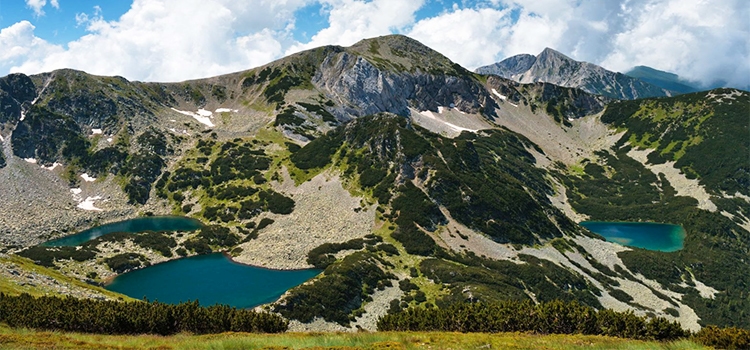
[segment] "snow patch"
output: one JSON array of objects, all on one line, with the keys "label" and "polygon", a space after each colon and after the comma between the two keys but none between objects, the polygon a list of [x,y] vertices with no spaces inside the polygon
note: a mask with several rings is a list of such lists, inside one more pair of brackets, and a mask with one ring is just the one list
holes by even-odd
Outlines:
[{"label": "snow patch", "polygon": [[24,160],[29,163],[34,164],[38,163],[37,162],[37,160],[33,158],[25,158]]},{"label": "snow patch", "polygon": [[112,143],[113,142],[113,138],[110,137],[106,139],[108,141],[106,142]]},{"label": "snow patch", "polygon": [[[451,123],[445,121],[441,119],[436,117],[433,112],[429,111],[420,111],[419,114],[442,123],[447,126],[459,132],[464,131],[477,132],[478,130],[476,129],[472,129],[461,127]],[[443,107],[438,107],[439,113],[441,113]]]},{"label": "snow patch", "polygon": [[102,209],[95,207],[95,202],[102,199],[101,196],[96,196],[92,197],[88,197],[77,205],[77,207],[84,210],[93,211],[103,211]]},{"label": "snow patch", "polygon": [[[178,110],[174,108],[170,108],[174,111],[184,115],[192,117],[199,122],[209,127],[213,127],[215,126],[209,117],[212,115],[212,112],[203,109],[199,109],[198,114],[191,112]],[[206,112],[208,113],[206,116]]]},{"label": "snow patch", "polygon": [[91,177],[86,173],[84,173],[79,176],[86,182],[93,182],[97,179],[92,177]]},{"label": "snow patch", "polygon": [[52,171],[53,170],[57,168],[62,166],[62,164],[57,162],[55,162],[50,166],[46,166],[42,165],[41,167],[44,169]]},{"label": "snow patch", "polygon": [[95,128],[91,130],[93,135],[102,134],[104,130]]},{"label": "snow patch", "polygon": [[82,189],[78,188],[74,188],[70,189],[70,192],[74,195],[80,195],[82,193]]},{"label": "snow patch", "polygon": [[4,142],[4,139],[2,135],[0,135],[0,142]]},{"label": "snow patch", "polygon": [[214,111],[217,113],[223,113],[232,112],[236,113],[239,111],[236,109],[222,108],[218,108]]},{"label": "snow patch", "polygon": [[507,100],[507,96],[503,95],[498,92],[493,88],[492,91],[492,93],[499,97],[500,99],[504,101]]}]

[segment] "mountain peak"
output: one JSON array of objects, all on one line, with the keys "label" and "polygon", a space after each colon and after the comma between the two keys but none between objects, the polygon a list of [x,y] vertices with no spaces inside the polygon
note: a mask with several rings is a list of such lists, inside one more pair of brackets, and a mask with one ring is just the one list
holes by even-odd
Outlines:
[{"label": "mountain peak", "polygon": [[611,71],[591,63],[577,61],[547,46],[538,56],[526,55],[515,55],[495,64],[478,68],[476,72],[482,74],[493,74],[522,83],[545,82],[567,87],[579,88],[587,92],[617,99],[629,99],[668,96],[671,92],[641,80]]}]

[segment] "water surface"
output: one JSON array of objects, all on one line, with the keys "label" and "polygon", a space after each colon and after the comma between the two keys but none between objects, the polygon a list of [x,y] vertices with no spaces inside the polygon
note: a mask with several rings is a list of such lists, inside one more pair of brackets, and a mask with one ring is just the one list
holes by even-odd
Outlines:
[{"label": "water surface", "polygon": [[171,304],[198,299],[201,305],[225,304],[240,308],[248,308],[274,301],[286,291],[304,282],[322,272],[314,269],[300,270],[273,270],[235,263],[221,253],[216,253],[208,255],[196,256],[166,262],[119,275],[105,288],[138,299],[147,298],[151,301],[156,300]]},{"label": "water surface", "polygon": [[639,247],[644,249],[668,252],[676,251],[683,248],[685,236],[685,230],[679,225],[656,223],[630,222],[611,222],[586,221],[579,223],[593,232],[602,236],[608,241],[627,246]]},{"label": "water surface", "polygon": [[116,222],[94,227],[90,229],[68,236],[49,241],[43,244],[46,246],[78,246],[88,241],[110,233],[121,232],[135,233],[149,231],[192,231],[202,227],[202,223],[198,220],[186,217],[172,216],[154,216],[152,217],[142,217]]}]

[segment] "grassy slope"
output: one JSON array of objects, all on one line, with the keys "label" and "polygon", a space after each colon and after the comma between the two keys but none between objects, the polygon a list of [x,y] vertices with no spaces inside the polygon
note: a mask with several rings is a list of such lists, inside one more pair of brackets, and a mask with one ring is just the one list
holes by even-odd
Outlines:
[{"label": "grassy slope", "polygon": [[520,333],[505,333],[493,334],[471,333],[466,334],[437,332],[432,333],[420,332],[338,333],[310,333],[306,334],[292,333],[274,335],[239,333],[228,333],[213,335],[196,336],[184,334],[166,337],[149,335],[135,336],[118,336],[49,332],[39,332],[28,330],[16,330],[0,325],[0,347],[11,349],[42,348],[111,349],[254,349],[262,348],[281,349],[315,348],[320,349],[452,349],[460,348],[467,349],[485,348],[498,349],[696,349],[705,348],[688,341],[669,343],[646,342],[598,336],[564,335],[539,335]]},{"label": "grassy slope", "polygon": [[[67,276],[58,271],[35,264],[29,259],[13,255],[0,258],[0,263],[8,264],[11,263],[16,265],[18,269],[37,274],[51,277],[60,283],[64,285],[66,284],[77,288],[88,289],[93,292],[97,292],[111,298],[120,298],[124,300],[131,300],[133,299],[124,295],[107,290],[101,287],[91,285],[72,277]],[[23,293],[27,293],[33,296],[39,296],[46,295],[50,293],[63,295],[47,288],[39,287],[27,284],[25,285],[20,285],[14,281],[6,278],[0,274],[0,292],[11,295],[18,295]]]}]

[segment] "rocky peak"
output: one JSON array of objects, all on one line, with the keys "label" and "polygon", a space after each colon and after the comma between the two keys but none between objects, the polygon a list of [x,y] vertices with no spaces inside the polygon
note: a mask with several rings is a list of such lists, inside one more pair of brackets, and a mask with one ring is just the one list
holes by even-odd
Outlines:
[{"label": "rocky peak", "polygon": [[617,99],[633,99],[638,98],[668,96],[671,92],[641,80],[610,71],[592,63],[577,61],[551,48],[545,48],[538,56],[524,55],[517,55],[489,66],[480,67],[476,71],[482,74],[493,74],[522,83],[546,82],[566,87],[579,88],[587,92]]}]

